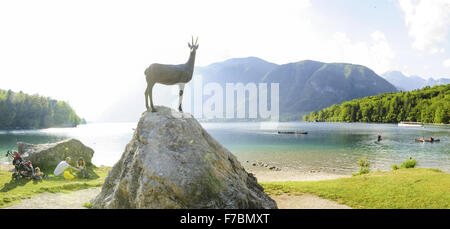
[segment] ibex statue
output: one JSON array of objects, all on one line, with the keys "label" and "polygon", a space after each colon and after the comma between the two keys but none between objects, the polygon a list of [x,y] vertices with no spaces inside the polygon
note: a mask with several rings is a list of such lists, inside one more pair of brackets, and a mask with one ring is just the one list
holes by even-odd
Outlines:
[{"label": "ibex statue", "polygon": [[188,41],[188,46],[190,49],[190,55],[187,63],[178,65],[165,65],[156,63],[152,64],[146,69],[144,73],[146,77],[147,87],[145,93],[146,108],[149,109],[148,101],[148,97],[150,97],[151,109],[152,113],[156,111],[153,105],[152,94],[152,89],[155,83],[160,83],[166,85],[172,85],[179,84],[179,105],[178,109],[182,112],[182,102],[183,92],[185,84],[189,82],[192,78],[194,68],[196,51],[199,47],[198,43],[198,36],[194,44],[193,36],[190,44]]}]

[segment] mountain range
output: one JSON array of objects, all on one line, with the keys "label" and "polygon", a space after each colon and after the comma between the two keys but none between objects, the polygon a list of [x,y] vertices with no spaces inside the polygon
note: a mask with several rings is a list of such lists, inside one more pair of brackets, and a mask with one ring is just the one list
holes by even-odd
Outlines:
[{"label": "mountain range", "polygon": [[419,76],[407,76],[401,72],[399,71],[390,71],[380,75],[392,84],[399,90],[406,91],[410,91],[423,88],[424,87],[429,86],[431,87],[437,85],[448,84],[450,83],[450,79],[448,78],[440,78],[436,80],[432,78],[426,79],[423,78]]},{"label": "mountain range", "polygon": [[203,83],[215,82],[220,84],[229,83],[233,83],[240,82],[246,84],[250,82],[261,82],[261,79],[269,72],[279,66],[279,65],[272,63],[256,57],[250,57],[246,58],[235,58],[226,60],[226,61],[214,63],[207,66],[195,68],[194,75],[203,75]]},{"label": "mountain range", "polygon": [[[195,67],[193,81],[201,75],[203,85],[213,82],[220,85],[225,89],[225,83],[241,83],[246,84],[251,82],[256,83],[279,83],[279,101],[281,118],[286,117],[293,117],[297,120],[301,120],[301,114],[320,109],[352,99],[381,94],[387,92],[397,92],[396,87],[365,66],[346,63],[326,63],[308,60],[279,65],[272,63],[256,57],[249,57],[245,58],[235,58],[201,67]],[[117,102],[120,106],[114,106],[106,112],[108,118],[101,121],[134,121],[138,120],[140,113],[144,111],[144,106],[139,102],[139,112],[135,109],[137,101],[144,100],[143,92],[145,86],[138,88],[131,89],[130,95]],[[193,104],[187,102],[186,96],[183,100],[183,106],[187,112],[192,111]],[[155,100],[156,105],[172,106],[166,102],[161,103],[161,96],[157,96],[160,100],[160,104]],[[123,110],[134,111],[124,114]],[[195,85],[192,81],[188,84]],[[129,108],[123,106],[134,106]],[[207,96],[204,96],[203,102]]]},{"label": "mountain range", "polygon": [[325,63],[316,61],[308,60],[285,64],[281,65],[277,65],[255,57],[231,59],[196,69],[196,74],[202,74],[204,83],[211,82],[215,82],[220,84],[224,87],[225,83],[236,83],[241,82],[245,84],[250,82],[279,83],[280,114],[292,114],[316,110],[351,99],[380,94],[386,92],[393,92],[397,91],[394,86],[365,66],[345,63]]},{"label": "mountain range", "polygon": [[370,69],[364,66],[345,63],[325,63],[316,61],[307,60],[303,61],[281,65],[266,74],[263,78],[263,82],[273,82],[280,83],[280,113],[291,113],[313,111],[349,100],[389,92],[393,92],[397,91],[395,87]]}]

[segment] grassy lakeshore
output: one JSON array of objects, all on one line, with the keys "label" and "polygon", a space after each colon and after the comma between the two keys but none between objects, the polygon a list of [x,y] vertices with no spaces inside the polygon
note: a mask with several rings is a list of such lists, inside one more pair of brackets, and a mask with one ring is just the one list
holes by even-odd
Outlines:
[{"label": "grassy lakeshore", "polygon": [[344,204],[353,208],[362,209],[420,209],[427,208],[450,209],[450,174],[434,169],[412,168],[410,169],[399,169],[394,171],[378,172],[374,172],[349,178],[307,182],[298,181],[294,182],[273,182],[261,183],[267,194],[288,194],[297,195],[306,193],[316,195],[320,197],[336,201],[341,204]]},{"label": "grassy lakeshore", "polygon": [[97,167],[90,171],[90,175],[94,176],[90,179],[82,179],[76,178],[72,180],[66,180],[60,177],[55,177],[51,176],[51,178],[40,181],[28,180],[12,181],[11,177],[11,173],[5,170],[0,170],[0,208],[7,207],[19,202],[23,199],[31,198],[35,195],[46,192],[53,193],[61,192],[65,193],[78,190],[102,186],[110,167]]},{"label": "grassy lakeshore", "polygon": [[[400,169],[393,171],[377,172],[345,178],[321,180],[317,181],[289,181],[259,182],[270,196],[286,194],[293,196],[305,194],[310,194],[346,205],[352,208],[363,209],[371,208],[406,209],[429,208],[450,209],[450,174],[434,169],[413,168],[409,169]],[[19,203],[21,199],[31,198],[38,194],[46,192],[53,193],[63,192],[64,193],[94,187],[98,187],[102,185],[110,167],[100,167],[94,169],[96,176],[90,180],[83,179],[65,180],[61,178],[54,178],[41,181],[11,181],[11,173],[0,169],[0,209]]]}]

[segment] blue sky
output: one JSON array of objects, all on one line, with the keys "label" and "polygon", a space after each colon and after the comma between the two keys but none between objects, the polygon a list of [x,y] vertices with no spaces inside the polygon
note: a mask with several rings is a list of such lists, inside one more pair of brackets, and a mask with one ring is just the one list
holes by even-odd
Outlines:
[{"label": "blue sky", "polygon": [[153,63],[181,64],[188,60],[189,52],[187,45],[192,35],[199,36],[200,47],[197,52],[196,65],[201,66],[231,58],[254,56],[279,64],[283,64],[308,59],[326,62],[344,62],[365,65],[379,74],[392,70],[399,70],[409,75],[418,75],[424,78],[450,77],[450,0],[267,0],[233,0],[221,1],[199,0],[128,1],[122,0],[80,0],[76,1],[56,0],[24,0],[20,1],[0,1],[0,88],[40,94],[69,102],[80,115],[90,120],[97,120],[107,108],[117,103],[124,95],[145,89],[145,79],[143,73],[146,67]]}]

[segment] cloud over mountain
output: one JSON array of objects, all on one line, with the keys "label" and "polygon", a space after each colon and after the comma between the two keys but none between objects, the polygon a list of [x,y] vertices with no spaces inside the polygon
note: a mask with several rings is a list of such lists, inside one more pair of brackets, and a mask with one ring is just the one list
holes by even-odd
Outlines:
[{"label": "cloud over mountain", "polygon": [[441,45],[446,42],[450,26],[450,0],[399,0],[399,6],[404,13],[405,23],[409,30],[409,34],[414,40],[412,44],[413,48],[423,51],[427,50],[431,53],[439,53],[444,52],[444,48]]}]

